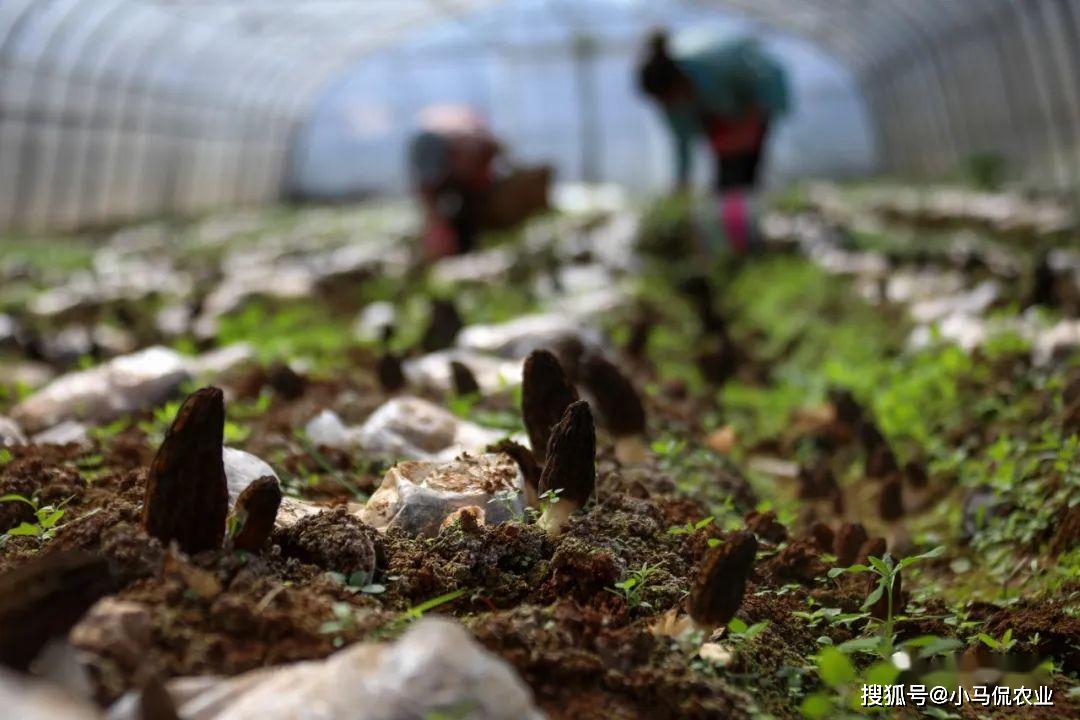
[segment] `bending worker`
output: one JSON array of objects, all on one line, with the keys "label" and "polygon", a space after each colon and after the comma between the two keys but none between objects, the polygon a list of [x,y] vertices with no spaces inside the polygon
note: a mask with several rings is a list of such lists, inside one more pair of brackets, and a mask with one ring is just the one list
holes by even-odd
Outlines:
[{"label": "bending worker", "polygon": [[430,261],[448,255],[468,252],[473,248],[482,225],[487,197],[492,185],[493,165],[500,152],[500,147],[487,125],[479,116],[467,107],[446,105],[427,108],[420,116],[420,132],[413,138],[409,148],[409,162],[412,174],[412,181],[424,215],[424,225],[422,243],[425,257]]},{"label": "bending worker", "polygon": [[650,37],[645,60],[638,71],[641,90],[660,105],[675,141],[676,175],[677,190],[689,188],[692,169],[693,143],[699,138],[706,139],[716,159],[715,189],[720,192],[736,189],[755,189],[758,183],[760,163],[772,122],[788,110],[788,90],[784,70],[755,40],[746,38],[727,42],[716,42],[690,52],[677,53],[670,50],[667,33],[659,30]]}]

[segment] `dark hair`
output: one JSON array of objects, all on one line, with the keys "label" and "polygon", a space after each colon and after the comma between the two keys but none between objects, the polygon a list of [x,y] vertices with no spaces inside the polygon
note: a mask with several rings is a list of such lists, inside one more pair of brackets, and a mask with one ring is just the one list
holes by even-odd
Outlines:
[{"label": "dark hair", "polygon": [[657,30],[651,33],[647,41],[648,52],[644,61],[640,66],[638,72],[638,80],[640,89],[646,94],[655,97],[660,97],[666,94],[678,83],[683,79],[683,74],[668,52],[668,38],[665,30]]}]

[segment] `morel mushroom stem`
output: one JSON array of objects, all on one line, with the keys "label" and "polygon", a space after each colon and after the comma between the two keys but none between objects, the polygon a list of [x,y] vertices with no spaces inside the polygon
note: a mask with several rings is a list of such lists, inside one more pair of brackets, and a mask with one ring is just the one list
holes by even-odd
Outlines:
[{"label": "morel mushroom stem", "polygon": [[595,428],[589,405],[583,401],[577,401],[570,405],[552,432],[547,449],[547,462],[540,477],[539,488],[541,503],[548,503],[537,524],[553,535],[558,535],[571,514],[584,506],[595,491],[595,459],[596,449]]},{"label": "morel mushroom stem", "polygon": [[148,474],[143,513],[143,524],[148,533],[166,544],[174,540],[184,552],[192,553],[220,548],[224,539],[228,509],[228,490],[222,455],[225,414],[223,394],[219,388],[209,387],[196,391],[185,400],[167,433],[152,463]]}]

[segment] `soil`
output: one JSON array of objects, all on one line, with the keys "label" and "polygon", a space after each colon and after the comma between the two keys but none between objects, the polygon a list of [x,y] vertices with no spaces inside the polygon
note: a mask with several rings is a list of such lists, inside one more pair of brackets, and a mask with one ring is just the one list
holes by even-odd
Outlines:
[{"label": "soil", "polygon": [[[395,529],[382,534],[358,521],[348,504],[375,490],[386,465],[325,447],[314,454],[296,442],[294,431],[322,408],[333,407],[349,422],[358,422],[401,386],[396,373],[389,383],[385,357],[368,351],[350,354],[347,367],[309,377],[280,364],[261,366],[224,384],[228,398],[270,398],[262,412],[244,420],[249,433],[243,447],[279,467],[288,493],[325,506],[323,511],[275,534],[256,552],[221,549],[186,554],[149,536],[142,526],[148,470],[158,448],[141,426],[152,413],[138,413],[117,435],[92,437],[92,447],[14,446],[0,470],[0,493],[35,497],[40,505],[63,505],[64,518],[52,539],[10,536],[0,550],[0,571],[12,571],[42,557],[78,550],[105,557],[120,586],[115,598],[139,605],[150,629],[134,648],[119,641],[92,648],[94,696],[103,705],[148,682],[195,674],[233,675],[254,668],[329,655],[347,643],[394,636],[410,620],[409,609],[459,589],[467,592],[430,610],[459,618],[482,644],[508,661],[531,688],[540,707],[554,719],[799,718],[802,695],[822,687],[812,660],[823,648],[873,633],[862,606],[873,586],[861,573],[829,578],[829,570],[881,556],[886,546],[899,557],[929,549],[930,540],[905,533],[904,492],[897,469],[911,454],[895,452],[848,394],[812,427],[794,414],[780,432],[758,439],[751,450],[817,469],[814,489],[801,491],[793,478],[786,493],[800,511],[785,514],[760,503],[762,482],[743,475],[742,464],[708,449],[705,416],[724,411],[720,393],[660,377],[644,356],[648,343],[635,335],[634,362],[619,365],[631,387],[652,389],[641,397],[611,397],[604,412],[620,416],[596,430],[596,496],[554,537],[537,526],[535,513],[495,526],[464,516],[432,538],[412,538]],[[1076,718],[1080,704],[1066,693],[1080,671],[1080,584],[1075,573],[1051,587],[1001,600],[969,602],[960,628],[952,605],[924,590],[953,583],[950,558],[937,558],[904,575],[903,596],[895,595],[898,642],[932,634],[967,645],[975,629],[997,639],[1011,630],[1020,650],[1051,659],[1060,670],[1045,681],[1056,691],[1054,707],[1015,709],[1010,718]],[[709,582],[746,586],[721,615],[764,628],[750,638],[714,625],[681,634],[703,566],[718,575]],[[1053,518],[1017,555],[1026,562],[1052,563],[1078,546],[1077,506]],[[683,455],[654,450],[645,464],[623,466],[615,457],[613,436],[642,427],[644,412],[652,437],[675,434],[691,443]],[[711,358],[707,383],[724,384],[736,372],[753,384],[771,385],[774,350],[741,336],[739,369]],[[915,489],[931,494],[920,515],[946,514],[958,529],[961,503],[951,477],[922,470]],[[985,451],[1007,425],[958,424],[941,441],[970,453]],[[436,304],[448,328],[435,321],[422,338],[426,348],[446,347],[460,330],[461,318],[452,304]],[[684,337],[686,349],[732,341],[715,317]],[[0,532],[34,520],[33,508],[22,502],[0,503]],[[1009,382],[1017,368],[986,360],[981,392]],[[704,659],[697,651],[710,638],[732,651],[727,666]],[[1046,415],[1070,419],[1078,402],[1073,381],[1069,405],[1047,401]],[[748,564],[731,569],[716,560],[735,548],[749,549]],[[517,411],[506,397],[481,398],[479,408],[493,412]],[[853,616],[850,622],[830,622],[814,612],[824,608]],[[627,589],[618,587],[647,568],[647,579]],[[710,520],[710,512],[725,501],[730,514]],[[839,482],[848,502],[838,504],[832,487]],[[619,394],[620,383],[606,382],[603,392]],[[959,717],[980,717],[973,708],[959,708]],[[634,327],[653,325],[655,318],[642,316]],[[854,656],[861,671],[872,659]],[[883,618],[880,602],[869,612]]]}]

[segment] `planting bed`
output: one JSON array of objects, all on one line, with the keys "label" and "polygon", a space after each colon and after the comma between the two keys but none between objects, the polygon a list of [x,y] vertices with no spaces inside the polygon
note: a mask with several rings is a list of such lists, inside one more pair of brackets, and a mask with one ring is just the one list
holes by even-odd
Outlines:
[{"label": "planting bed", "polygon": [[[452,616],[512,674],[497,681],[532,693],[521,702],[552,718],[781,718],[846,716],[1076,718],[1080,713],[1080,273],[1076,230],[1052,207],[995,200],[957,192],[920,196],[909,188],[804,188],[773,203],[760,252],[749,257],[683,261],[694,230],[685,208],[664,203],[643,215],[609,211],[541,218],[512,238],[492,238],[484,252],[421,271],[408,260],[409,215],[394,207],[234,214],[185,225],[148,225],[105,236],[6,242],[0,324],[0,660],[17,674],[32,668],[68,697],[89,694],[82,718],[111,706],[118,717],[160,717],[192,707],[177,678],[224,676],[327,656],[359,643],[397,643],[429,615]],[[863,708],[864,685],[1048,688],[1053,705],[990,707],[971,702]],[[378,682],[402,682],[393,710],[357,709],[348,717],[497,718],[487,700],[461,685],[424,695],[403,670]],[[273,691],[316,702],[343,690],[281,681]],[[127,369],[121,360],[149,346],[157,349]],[[229,707],[199,717],[257,717]],[[71,664],[86,669],[87,683],[73,682]],[[15,673],[0,678],[15,689],[28,680]]]}]

